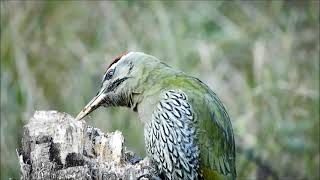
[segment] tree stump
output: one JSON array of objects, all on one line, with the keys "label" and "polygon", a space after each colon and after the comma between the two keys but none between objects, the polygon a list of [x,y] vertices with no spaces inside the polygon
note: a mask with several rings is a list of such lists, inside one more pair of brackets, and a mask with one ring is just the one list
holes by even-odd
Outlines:
[{"label": "tree stump", "polygon": [[25,125],[23,129],[22,148],[17,150],[21,171],[21,179],[130,179],[137,179],[146,175],[150,177],[155,175],[155,171],[147,158],[142,160],[135,156],[133,152],[127,150],[124,144],[124,138],[121,132],[117,131],[110,133],[104,133],[100,130],[86,125],[85,121],[77,121],[71,116],[65,113],[61,113],[56,111],[36,111],[29,123]]}]

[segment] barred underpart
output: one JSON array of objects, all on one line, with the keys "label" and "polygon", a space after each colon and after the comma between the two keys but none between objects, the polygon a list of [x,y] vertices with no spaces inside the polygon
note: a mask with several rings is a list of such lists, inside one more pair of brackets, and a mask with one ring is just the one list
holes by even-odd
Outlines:
[{"label": "barred underpart", "polygon": [[145,125],[145,139],[147,152],[157,166],[158,170],[164,175],[166,179],[197,179],[199,166],[199,149],[195,142],[196,134],[196,119],[192,110],[192,108],[188,101],[186,94],[179,90],[170,90],[165,92],[161,95],[161,99],[152,115],[152,120]]}]

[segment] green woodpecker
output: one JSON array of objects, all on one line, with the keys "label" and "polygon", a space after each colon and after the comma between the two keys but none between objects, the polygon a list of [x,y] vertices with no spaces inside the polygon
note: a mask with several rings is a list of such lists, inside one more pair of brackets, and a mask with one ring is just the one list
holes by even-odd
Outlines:
[{"label": "green woodpecker", "polygon": [[103,76],[101,88],[97,94],[82,110],[78,115],[76,119],[80,120],[97,108],[101,106],[107,107],[114,106],[126,106],[138,113],[141,121],[144,126],[144,131],[145,143],[147,155],[153,163],[161,176],[167,179],[236,179],[235,156],[235,147],[233,131],[229,116],[223,104],[214,92],[206,85],[198,79],[190,76],[184,73],[173,69],[153,56],[138,52],[130,52],[119,57],[113,60]]}]

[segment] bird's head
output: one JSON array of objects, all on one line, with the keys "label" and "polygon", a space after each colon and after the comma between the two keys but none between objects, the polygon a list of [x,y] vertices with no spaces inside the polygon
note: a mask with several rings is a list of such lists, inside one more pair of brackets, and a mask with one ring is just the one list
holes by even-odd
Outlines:
[{"label": "bird's head", "polygon": [[139,95],[141,89],[139,89],[144,82],[146,78],[145,78],[152,69],[154,65],[159,63],[160,61],[154,57],[143,53],[137,52],[131,52],[122,55],[114,59],[107,69],[103,76],[100,89],[97,94],[80,112],[75,119],[80,120],[89,114],[96,109],[101,106],[107,107],[114,106],[127,106],[132,108],[136,108],[137,104],[137,99],[134,97]]}]

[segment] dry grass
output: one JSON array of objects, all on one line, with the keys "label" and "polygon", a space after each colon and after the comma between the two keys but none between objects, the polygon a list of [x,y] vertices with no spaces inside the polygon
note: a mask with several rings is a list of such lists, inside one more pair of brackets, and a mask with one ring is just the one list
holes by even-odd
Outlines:
[{"label": "dry grass", "polygon": [[[203,80],[219,95],[226,105],[232,118],[238,144],[248,148],[252,148],[272,165],[279,173],[281,178],[287,179],[319,178],[319,2],[315,1],[290,3],[281,1],[261,2],[225,2],[221,1],[207,2],[180,1],[176,2],[116,2],[106,1],[84,2],[75,1],[65,2],[43,2],[31,1],[27,2],[1,1],[1,179],[19,178],[18,160],[15,155],[15,148],[19,147],[22,127],[35,110],[54,109],[75,115],[97,91],[104,68],[113,57],[124,51],[142,51],[156,56],[171,65]],[[129,147],[144,155],[142,129],[136,114],[124,108],[99,109],[90,119],[89,124],[108,130],[120,129],[124,131]],[[256,179],[257,167],[238,154],[238,170],[240,179]]]}]

